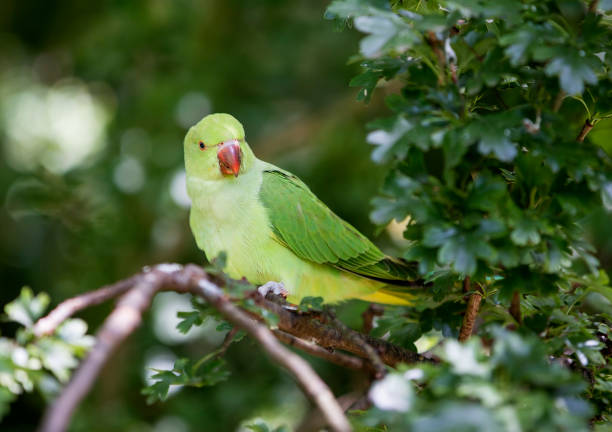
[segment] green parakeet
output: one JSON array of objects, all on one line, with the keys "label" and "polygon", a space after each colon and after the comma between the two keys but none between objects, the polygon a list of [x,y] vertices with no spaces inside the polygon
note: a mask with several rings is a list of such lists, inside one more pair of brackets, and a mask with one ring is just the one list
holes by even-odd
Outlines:
[{"label": "green parakeet", "polygon": [[405,287],[416,278],[415,266],[404,261],[386,256],[370,241],[353,227],[335,214],[309,190],[301,180],[289,172],[256,158],[246,141],[243,125],[229,114],[213,114],[207,116],[189,130],[184,141],[184,150],[188,193],[192,201],[190,225],[198,246],[210,260],[224,250],[227,254],[226,273],[235,278],[245,277],[252,283],[260,285],[270,282],[282,283],[290,301],[297,302],[307,296],[320,296],[331,303],[351,298],[390,304],[408,304],[410,296]]}]

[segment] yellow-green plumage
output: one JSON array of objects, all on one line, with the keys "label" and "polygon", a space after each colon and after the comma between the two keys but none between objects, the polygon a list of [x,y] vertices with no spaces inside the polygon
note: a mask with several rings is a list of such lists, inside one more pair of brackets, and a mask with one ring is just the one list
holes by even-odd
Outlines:
[{"label": "yellow-green plumage", "polygon": [[[387,257],[363,235],[332,212],[295,176],[273,165],[257,159],[244,139],[244,131],[241,124],[229,114],[214,114],[206,117],[189,130],[184,142],[188,192],[192,202],[190,225],[199,246],[210,260],[224,250],[228,255],[226,273],[235,278],[246,277],[250,282],[258,285],[271,281],[282,282],[289,293],[289,300],[296,302],[306,296],[321,296],[328,302],[336,302],[351,298],[394,304],[405,304],[410,295],[394,286],[415,278],[414,267],[404,262]],[[239,139],[242,158],[239,174],[235,177],[221,172],[217,158],[217,144]]]}]

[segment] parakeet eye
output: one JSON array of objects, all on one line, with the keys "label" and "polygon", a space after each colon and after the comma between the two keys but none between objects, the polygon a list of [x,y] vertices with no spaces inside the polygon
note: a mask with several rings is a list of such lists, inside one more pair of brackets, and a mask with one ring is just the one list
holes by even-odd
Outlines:
[{"label": "parakeet eye", "polygon": [[204,141],[199,141],[199,146],[201,150],[205,150],[206,149],[206,145],[202,142]]}]

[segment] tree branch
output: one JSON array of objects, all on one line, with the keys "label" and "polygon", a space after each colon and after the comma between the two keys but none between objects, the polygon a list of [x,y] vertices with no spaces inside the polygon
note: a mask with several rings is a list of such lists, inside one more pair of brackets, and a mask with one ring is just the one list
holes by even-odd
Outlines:
[{"label": "tree branch", "polygon": [[[469,338],[472,334],[476,318],[478,314],[479,308],[482,298],[482,294],[479,292],[473,292],[469,297],[458,339],[463,342]],[[469,292],[470,285],[470,281],[469,277],[465,277],[463,290]]]},{"label": "tree branch", "polygon": [[119,296],[134,286],[140,278],[140,274],[121,281],[114,284],[105,286],[99,289],[69,299],[62,302],[46,316],[37,321],[33,329],[34,336],[39,337],[53,333],[62,322],[79,311],[104,302],[108,300]]},{"label": "tree branch", "polygon": [[514,318],[519,325],[522,324],[521,305],[521,297],[519,292],[515,291],[511,300],[511,302],[509,310],[510,315]]},{"label": "tree branch", "polygon": [[155,294],[160,291],[171,290],[182,293],[189,292],[203,298],[220,312],[227,320],[248,333],[258,341],[272,359],[287,369],[295,378],[308,396],[321,410],[331,430],[339,432],[346,432],[352,430],[342,409],[327,386],[304,359],[283,347],[267,327],[253,319],[241,309],[233,304],[219,287],[208,279],[207,274],[199,267],[191,265],[185,267],[162,264],[131,278],[108,287],[107,291],[99,290],[76,298],[81,300],[72,302],[63,308],[57,307],[51,314],[39,321],[42,334],[53,326],[57,327],[59,318],[68,316],[76,311],[105,300],[119,294],[123,290],[128,290],[120,299],[116,307],[107,318],[98,332],[95,344],[66,387],[44,415],[40,430],[44,432],[56,432],[66,430],[73,412],[92,386],[102,367],[120,344],[138,327],[142,320],[142,315],[148,308]]},{"label": "tree branch", "polygon": [[356,344],[350,334],[355,332],[362,337],[364,341],[376,351],[383,363],[393,366],[399,363],[412,363],[420,361],[430,361],[424,357],[414,352],[406,350],[381,339],[376,339],[347,328],[338,328],[325,322],[325,317],[318,314],[309,312],[305,313],[288,309],[276,303],[258,296],[253,299],[261,307],[279,316],[278,326],[280,330],[303,339],[310,340],[325,348],[338,349],[349,352],[364,358],[369,359],[368,354],[361,345]]},{"label": "tree branch", "polygon": [[366,369],[367,364],[360,358],[349,355],[336,351],[326,349],[316,344],[297,337],[278,329],[274,329],[273,332],[277,339],[288,345],[292,346],[310,354],[346,368],[356,370],[362,370]]},{"label": "tree branch", "polygon": [[371,303],[366,310],[362,313],[363,325],[362,332],[365,334],[369,334],[374,326],[374,318],[378,316],[383,316],[384,310],[382,306],[374,303]]},{"label": "tree branch", "polygon": [[566,94],[563,90],[559,90],[553,104],[553,108],[552,109],[554,113],[558,112],[561,107],[566,95]]},{"label": "tree branch", "polygon": [[594,125],[589,119],[587,119],[584,124],[576,139],[577,142],[583,142],[588,133],[590,132]]},{"label": "tree branch", "polygon": [[385,365],[378,354],[375,348],[367,342],[364,335],[351,329],[332,315],[331,318],[334,325],[346,334],[347,337],[357,346],[361,348],[366,355],[372,366],[375,372],[374,377],[376,379],[380,379],[384,377],[387,371]]}]

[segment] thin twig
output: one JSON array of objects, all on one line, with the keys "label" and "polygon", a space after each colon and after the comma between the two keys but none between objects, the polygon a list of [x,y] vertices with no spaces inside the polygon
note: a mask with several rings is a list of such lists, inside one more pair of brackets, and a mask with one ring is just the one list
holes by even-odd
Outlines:
[{"label": "thin twig", "polygon": [[[361,384],[363,388],[343,395],[338,397],[338,402],[345,411],[354,410],[358,410],[363,411],[368,409],[372,405],[367,396],[367,392],[370,386],[370,382],[365,382]],[[315,408],[308,413],[300,425],[294,430],[297,432],[317,432],[325,429],[325,421],[319,409]]]},{"label": "thin twig", "polygon": [[468,276],[466,276],[463,281],[462,289],[463,293],[467,293],[466,294],[470,291],[470,277]]},{"label": "thin twig", "polygon": [[521,299],[519,291],[515,291],[511,300],[511,305],[510,303],[509,311],[510,315],[514,318],[519,325],[522,324],[521,303]]},{"label": "thin twig", "polygon": [[229,347],[233,342],[235,336],[238,332],[238,329],[235,327],[228,331],[228,332],[225,336],[221,346],[220,347],[217,352],[218,357],[219,356],[223,356]]},{"label": "thin twig", "polygon": [[292,346],[310,354],[346,368],[356,370],[364,370],[366,367],[366,363],[360,358],[345,354],[337,351],[325,349],[315,343],[304,340],[278,329],[274,329],[273,332],[277,339],[288,345]]},{"label": "thin twig", "polygon": [[384,311],[383,307],[379,304],[371,303],[366,310],[362,313],[363,325],[362,332],[365,334],[369,334],[374,326],[374,318],[383,315]]},{"label": "thin twig", "polygon": [[135,276],[84,294],[69,299],[62,302],[47,315],[36,322],[33,328],[33,332],[36,337],[39,337],[53,333],[62,322],[79,311],[95,305],[99,304],[116,297],[124,293],[135,285],[140,277],[140,275]]},{"label": "thin twig", "polygon": [[375,348],[369,344],[364,335],[349,328],[332,314],[331,317],[333,323],[337,328],[341,329],[348,339],[363,350],[372,366],[375,372],[374,377],[376,379],[380,379],[384,377],[387,371],[385,365]]},{"label": "thin twig", "polygon": [[586,119],[584,124],[580,132],[576,138],[577,143],[578,142],[583,142],[588,133],[590,132],[594,125],[589,119]]},{"label": "thin twig", "polygon": [[441,43],[437,38],[434,32],[430,31],[427,34],[426,40],[429,45],[432,49],[436,55],[440,72],[438,76],[438,85],[443,85],[445,81],[445,76],[446,58],[443,51],[440,47]]},{"label": "thin twig", "polygon": [[566,95],[565,91],[561,90],[559,90],[555,99],[553,106],[553,112],[558,112],[561,107]]},{"label": "thin twig", "polygon": [[[478,312],[482,298],[482,294],[476,291],[470,294],[466,308],[460,331],[459,337],[459,341],[464,341],[468,339],[472,334],[475,322]],[[464,278],[464,291],[469,291],[470,281],[469,277]]]}]

